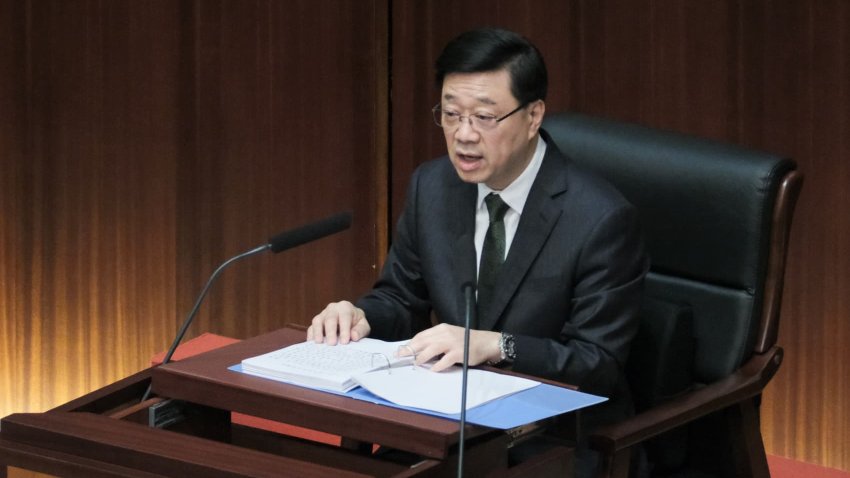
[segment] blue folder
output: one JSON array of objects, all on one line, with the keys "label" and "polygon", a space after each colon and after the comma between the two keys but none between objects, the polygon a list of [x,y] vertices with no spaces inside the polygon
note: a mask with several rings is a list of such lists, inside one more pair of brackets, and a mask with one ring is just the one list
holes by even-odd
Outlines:
[{"label": "blue folder", "polygon": [[[466,422],[499,429],[510,429],[604,402],[607,398],[581,392],[562,387],[542,383],[537,386],[484,404],[466,411]],[[458,421],[461,414],[449,414],[398,405],[380,398],[359,386],[345,393],[316,389],[324,392],[347,396],[355,399]],[[228,368],[229,370],[242,373],[241,364],[237,364]]]}]

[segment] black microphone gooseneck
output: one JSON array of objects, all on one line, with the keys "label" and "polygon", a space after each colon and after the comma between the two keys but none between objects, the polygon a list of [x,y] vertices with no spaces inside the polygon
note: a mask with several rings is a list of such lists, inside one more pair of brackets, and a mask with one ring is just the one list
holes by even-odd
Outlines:
[{"label": "black microphone gooseneck", "polygon": [[461,478],[463,474],[466,416],[467,388],[469,353],[470,324],[476,309],[475,288],[473,282],[467,282],[462,285],[465,304],[465,314],[464,347],[462,369],[462,383],[461,400],[460,427],[458,465],[457,476]]},{"label": "black microphone gooseneck", "polygon": [[[232,257],[220,265],[212,274],[197,299],[192,309],[185,319],[164,358],[161,365],[169,363],[173,355],[197,313],[210,288],[221,272],[231,264],[241,259],[269,250],[275,254],[283,251],[324,237],[344,230],[350,227],[353,215],[349,212],[337,214],[316,222],[273,236],[267,243]],[[142,398],[142,402],[148,399],[151,392],[152,384],[149,384]]]}]

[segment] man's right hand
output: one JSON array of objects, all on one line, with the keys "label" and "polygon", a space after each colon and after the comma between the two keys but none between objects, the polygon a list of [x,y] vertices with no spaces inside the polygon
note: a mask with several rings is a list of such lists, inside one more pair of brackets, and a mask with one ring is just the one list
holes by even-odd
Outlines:
[{"label": "man's right hand", "polygon": [[328,304],[324,310],[312,319],[312,323],[307,330],[307,340],[319,343],[325,342],[329,345],[346,344],[352,341],[357,341],[369,335],[371,329],[363,310],[346,301],[341,301]]}]

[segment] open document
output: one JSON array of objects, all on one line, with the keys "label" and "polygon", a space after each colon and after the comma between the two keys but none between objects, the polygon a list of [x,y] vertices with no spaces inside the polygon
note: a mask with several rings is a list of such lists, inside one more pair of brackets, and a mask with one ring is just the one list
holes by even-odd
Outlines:
[{"label": "open document", "polygon": [[[407,342],[388,342],[366,338],[346,345],[331,346],[309,342],[300,343],[245,360],[229,368],[234,371],[311,388],[343,394],[352,398],[452,419],[459,418],[462,381],[462,369],[457,366],[441,372],[432,372],[425,366],[414,366],[412,357],[396,357],[396,351]],[[467,422],[502,429],[511,428],[603,402],[604,398],[549,384],[510,375],[475,369],[469,369],[467,399]]]},{"label": "open document", "polygon": [[[459,366],[437,373],[426,368],[413,365],[413,356],[397,357],[397,350],[406,342],[388,342],[368,338],[344,345],[317,344],[309,341],[296,344],[242,361],[241,372],[307,387],[345,393],[359,385],[378,397],[403,406],[451,414],[461,412],[457,398],[461,395],[462,371]],[[540,385],[536,381],[480,370],[470,370],[468,378],[467,409]]]},{"label": "open document", "polygon": [[367,338],[344,345],[329,345],[312,342],[302,342],[258,356],[242,360],[242,371],[246,373],[308,387],[339,392],[346,392],[357,386],[354,377],[371,371],[384,369],[413,362],[413,357],[396,357],[396,351],[403,342],[388,342]]}]

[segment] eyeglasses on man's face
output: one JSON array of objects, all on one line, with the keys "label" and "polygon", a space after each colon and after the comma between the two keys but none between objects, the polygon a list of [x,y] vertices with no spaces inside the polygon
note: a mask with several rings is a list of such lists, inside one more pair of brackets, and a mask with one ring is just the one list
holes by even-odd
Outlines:
[{"label": "eyeglasses on man's face", "polygon": [[478,131],[484,131],[491,130],[497,127],[499,123],[527,106],[527,102],[520,105],[510,112],[500,117],[486,113],[478,113],[467,115],[462,115],[458,112],[450,109],[443,109],[439,103],[432,108],[434,120],[437,125],[445,129],[450,130],[457,128],[465,117],[470,125]]}]

